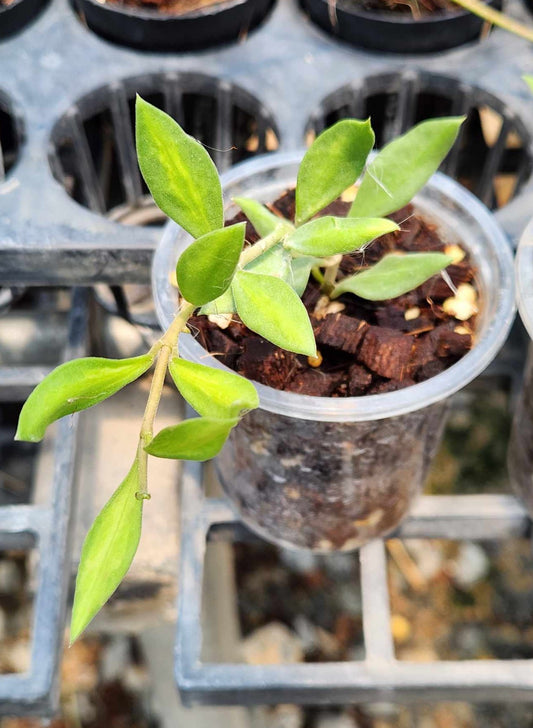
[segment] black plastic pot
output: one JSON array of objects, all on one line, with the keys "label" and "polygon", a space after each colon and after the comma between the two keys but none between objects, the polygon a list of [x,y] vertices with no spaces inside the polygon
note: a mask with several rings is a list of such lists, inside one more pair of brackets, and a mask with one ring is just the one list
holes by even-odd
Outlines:
[{"label": "black plastic pot", "polygon": [[[457,12],[432,15],[416,21],[408,14],[389,12],[373,12],[350,6],[342,0],[300,0],[300,4],[313,21],[329,33],[353,45],[372,50],[396,53],[422,53],[444,51],[464,44],[479,38],[484,21],[467,11],[458,8]],[[488,4],[493,8],[501,9],[502,0],[490,0]]]},{"label": "black plastic pot", "polygon": [[0,3],[0,40],[9,37],[20,30],[37,15],[46,4],[48,0],[15,0],[9,5],[5,6]]},{"label": "black plastic pot", "polygon": [[275,0],[227,0],[213,6],[208,6],[186,14],[178,15],[162,12],[155,9],[140,9],[121,5],[115,2],[100,3],[95,0],[73,0],[79,11],[93,31],[111,41],[124,45],[145,50],[184,51],[194,50],[237,40],[260,23],[266,16],[274,4]]}]

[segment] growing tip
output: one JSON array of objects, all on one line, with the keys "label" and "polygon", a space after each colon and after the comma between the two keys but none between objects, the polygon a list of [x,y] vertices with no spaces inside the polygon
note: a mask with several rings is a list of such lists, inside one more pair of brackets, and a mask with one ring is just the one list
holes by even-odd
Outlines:
[{"label": "growing tip", "polygon": [[69,639],[69,647],[72,647],[82,634],[94,616],[94,614],[90,615],[85,614],[79,615],[78,612],[77,605],[74,603],[71,620]]},{"label": "growing tip", "polygon": [[20,423],[14,436],[14,441],[35,442],[40,442],[42,438],[32,435],[24,433],[23,429],[21,428]]},{"label": "growing tip", "polygon": [[71,624],[68,646],[70,649],[78,639],[80,637],[81,633],[84,630],[78,630],[74,629]]}]

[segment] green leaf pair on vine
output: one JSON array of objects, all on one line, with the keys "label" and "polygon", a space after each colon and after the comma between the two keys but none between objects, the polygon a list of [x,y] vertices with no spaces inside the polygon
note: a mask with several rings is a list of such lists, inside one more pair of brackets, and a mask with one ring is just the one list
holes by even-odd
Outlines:
[{"label": "green leaf pair on vine", "polygon": [[[146,355],[124,360],[95,358],[79,359],[59,366],[31,394],[21,412],[17,438],[38,442],[51,422],[99,403],[154,367],[152,382],[133,461],[125,478],[96,519],[84,543],[77,579],[71,626],[71,641],[76,639],[115,590],[129,569],[140,539],[143,504],[148,497],[148,456],[202,461],[215,456],[243,415],[259,405],[256,389],[247,379],[214,367],[188,362],[179,357],[179,338],[192,314],[238,314],[245,325],[277,346],[308,356],[316,356],[316,346],[310,319],[300,298],[312,274],[330,298],[351,294],[372,300],[385,300],[413,289],[446,267],[452,259],[441,253],[388,254],[375,265],[337,281],[340,256],[359,250],[379,236],[399,230],[397,225],[385,216],[403,207],[438,168],[457,136],[462,117],[424,121],[367,161],[375,140],[369,121],[343,120],[319,135],[302,159],[295,191],[295,221],[284,219],[257,200],[241,198],[234,199],[261,237],[254,245],[246,245],[244,222],[225,226],[222,189],[217,170],[205,149],[166,114],[138,97],[136,107],[137,154],[141,171],[157,205],[194,238],[177,262],[176,275],[182,299],[172,325]],[[167,370],[184,398],[200,416],[154,433],[156,415]],[[354,202],[346,217],[316,216],[362,177]]]}]

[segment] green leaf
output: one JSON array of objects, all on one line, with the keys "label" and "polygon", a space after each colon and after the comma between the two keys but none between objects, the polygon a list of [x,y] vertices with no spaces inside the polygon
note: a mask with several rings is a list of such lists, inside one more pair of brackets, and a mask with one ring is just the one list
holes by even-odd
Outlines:
[{"label": "green leaf", "polygon": [[195,241],[184,250],[177,263],[176,274],[179,289],[186,300],[196,305],[201,305],[216,299],[224,293],[229,287],[238,263],[244,242],[245,223],[238,223],[206,234]]},{"label": "green leaf", "polygon": [[253,260],[245,266],[244,270],[251,272],[274,276],[283,280],[288,283],[292,277],[291,266],[291,257],[288,251],[280,244],[268,250],[257,258]]},{"label": "green leaf", "polygon": [[161,210],[196,238],[223,226],[223,205],[221,185],[215,165],[202,145],[184,132],[170,116],[137,96],[136,107],[136,143],[139,166],[154,200]]},{"label": "green leaf", "polygon": [[199,313],[204,315],[221,314],[230,314],[235,312],[236,310],[231,289],[230,287],[223,295],[212,301],[206,304],[200,309]]},{"label": "green leaf", "polygon": [[138,464],[136,460],[126,477],[96,518],[84,542],[77,576],[70,632],[70,642],[73,643],[117,588],[130,567],[140,539],[143,501],[135,497],[139,487]]},{"label": "green leaf", "polygon": [[522,78],[526,83],[531,91],[533,92],[533,75],[526,74],[522,76]]},{"label": "green leaf", "polygon": [[239,416],[243,411],[252,410],[259,406],[259,400],[257,392],[253,384],[242,376],[185,360],[181,358],[175,358],[170,362],[169,369],[172,377],[178,389],[184,398],[201,416],[223,420],[233,419]]},{"label": "green leaf", "polygon": [[212,458],[220,452],[231,430],[238,422],[238,418],[228,419],[214,419],[202,417],[186,420],[175,426],[167,427],[158,433],[145,449],[151,455],[162,458],[202,461]]},{"label": "green leaf", "polygon": [[336,298],[343,293],[349,292],[368,300],[377,301],[395,298],[414,289],[445,268],[452,262],[453,258],[441,253],[419,253],[397,254],[392,253],[385,256],[376,264],[367,270],[344,279],[335,288],[331,297]]},{"label": "green leaf", "polygon": [[232,293],[230,288],[221,296],[214,300],[206,304],[200,309],[199,313],[204,315],[219,314],[230,314],[236,311]]},{"label": "green leaf", "polygon": [[62,364],[50,373],[32,392],[25,403],[20,414],[17,432],[14,439],[36,442],[43,438],[47,427],[53,422],[62,417],[88,408],[106,399],[140,376],[151,367],[154,356],[147,354],[137,357],[119,360],[92,357],[78,359]]},{"label": "green leaf", "polygon": [[[280,245],[270,249],[246,265],[244,270],[275,276],[292,285],[293,275],[291,264],[291,255]],[[200,313],[207,315],[213,314],[234,313],[236,308],[231,290],[227,290],[223,295],[203,306]]]},{"label": "green leaf", "polygon": [[232,291],[239,315],[246,326],[271,342],[284,349],[309,356],[316,355],[316,345],[312,328],[306,309],[295,291],[286,283],[280,279],[272,276],[240,271],[235,275],[232,287]]},{"label": "green leaf", "polygon": [[312,268],[320,262],[319,258],[307,256],[298,256],[292,260],[291,266],[292,274],[292,279],[288,281],[289,285],[294,289],[298,296],[302,296],[306,288]]},{"label": "green leaf", "polygon": [[374,144],[374,134],[368,121],[360,121],[349,119],[340,121],[320,134],[308,150],[303,159],[298,172],[296,192],[296,226],[300,225],[329,204],[358,179],[363,169],[367,157]]},{"label": "green leaf", "polygon": [[293,225],[287,220],[271,212],[267,207],[252,199],[240,197],[233,198],[233,200],[240,208],[246,216],[260,237],[264,237],[272,233],[283,222],[287,227],[288,230],[293,229]]},{"label": "green leaf", "polygon": [[324,257],[351,252],[380,236],[399,229],[397,224],[390,220],[381,218],[344,218],[325,216],[309,222],[294,231],[286,240],[284,246],[298,253]]},{"label": "green leaf", "polygon": [[350,217],[386,216],[407,204],[437,170],[455,142],[464,117],[450,117],[422,122],[384,147],[369,164],[349,214]]}]

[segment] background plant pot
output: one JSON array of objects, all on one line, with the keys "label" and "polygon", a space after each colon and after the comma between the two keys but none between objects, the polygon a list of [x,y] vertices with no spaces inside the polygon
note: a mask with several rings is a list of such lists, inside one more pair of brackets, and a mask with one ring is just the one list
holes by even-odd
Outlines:
[{"label": "background plant pot", "polygon": [[[415,21],[411,15],[392,12],[373,12],[347,6],[340,0],[334,9],[331,0],[300,0],[300,4],[314,22],[328,32],[345,41],[357,46],[369,49],[394,53],[423,53],[444,51],[478,39],[482,31],[484,21],[468,11],[458,8],[456,13],[434,14]],[[503,0],[489,0],[488,4],[493,8],[501,9]]]},{"label": "background plant pot", "polygon": [[[394,528],[405,515],[423,484],[442,429],[447,397],[467,384],[489,364],[505,340],[514,315],[513,263],[509,243],[488,210],[460,185],[438,173],[415,199],[416,209],[435,223],[448,241],[460,241],[473,258],[482,305],[476,345],[462,360],[430,380],[395,392],[360,397],[324,398],[279,391],[257,383],[261,408],[247,415],[234,431],[222,454],[216,460],[221,482],[244,522],[269,540],[286,546],[316,550],[351,549]],[[233,168],[222,177],[226,200],[239,195],[270,202],[294,183],[302,153],[261,157]],[[166,329],[174,316],[178,297],[168,278],[181,251],[189,244],[192,238],[172,222],[166,228],[154,258],[153,285],[156,308],[161,325]],[[185,335],[179,349],[184,358],[225,369],[214,357],[209,357],[192,336]]]},{"label": "background plant pot", "polygon": [[[524,503],[532,515],[533,513],[533,346],[530,342],[528,356],[524,376],[523,388],[515,410],[508,454],[508,465],[511,484],[516,494]],[[523,233],[519,243],[515,261],[517,300],[520,316],[531,339],[533,339],[533,218]]]},{"label": "background plant pot", "polygon": [[0,3],[0,40],[8,37],[20,30],[37,15],[46,4],[48,0],[15,0],[9,5],[5,6]]},{"label": "background plant pot", "polygon": [[183,15],[175,15],[155,10],[130,7],[111,2],[100,3],[96,0],[73,0],[78,10],[92,30],[108,40],[132,47],[149,50],[184,51],[205,48],[210,46],[237,40],[258,25],[266,16],[274,4],[275,0],[225,0],[219,4],[205,7]]}]

